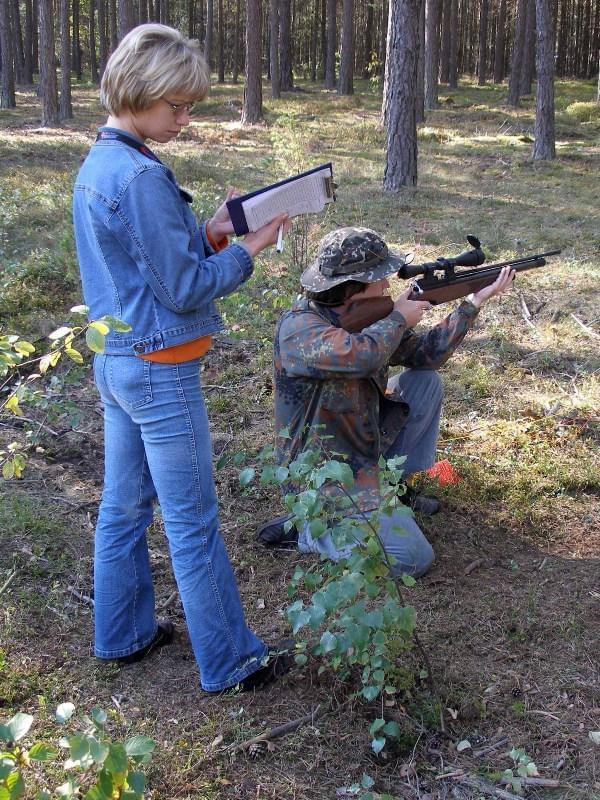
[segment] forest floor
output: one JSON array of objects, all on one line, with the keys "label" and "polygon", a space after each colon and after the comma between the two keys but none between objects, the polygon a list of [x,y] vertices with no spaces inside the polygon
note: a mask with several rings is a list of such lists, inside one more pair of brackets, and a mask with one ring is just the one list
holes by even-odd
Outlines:
[{"label": "forest floor", "polygon": [[[102,665],[92,657],[91,559],[94,518],[103,479],[101,413],[87,364],[60,364],[30,399],[23,419],[0,415],[0,448],[12,441],[33,444],[23,478],[0,484],[0,723],[19,710],[35,715],[34,737],[54,737],[51,709],[68,699],[83,713],[102,706],[116,736],[143,732],[158,743],[147,772],[149,798],[156,800],[303,800],[358,797],[363,774],[374,779],[372,793],[422,799],[508,797],[514,788],[499,789],[502,772],[515,766],[508,751],[522,747],[548,785],[524,785],[523,794],[533,800],[600,799],[600,747],[588,734],[600,731],[600,485],[598,459],[600,432],[600,212],[598,204],[600,120],[579,122],[569,105],[594,99],[593,81],[557,84],[557,160],[534,165],[530,160],[534,101],[528,97],[519,110],[505,106],[506,87],[465,84],[452,93],[442,89],[439,106],[419,132],[419,186],[394,197],[381,193],[385,139],[378,125],[380,98],[366,82],[349,98],[307,84],[276,102],[266,100],[266,124],[247,129],[238,124],[242,86],[216,86],[201,113],[175,143],[156,149],[194,196],[199,217],[214,208],[230,184],[248,190],[331,159],[339,186],[337,202],[326,214],[295,225],[281,257],[264,256],[247,286],[220,304],[228,327],[204,361],[203,376],[216,456],[225,465],[216,473],[223,531],[251,626],[268,642],[286,635],[287,586],[296,567],[312,562],[295,551],[266,551],[255,542],[256,526],[282,508],[279,495],[267,487],[240,488],[235,454],[256,451],[273,439],[271,351],[275,318],[298,292],[298,275],[322,234],[338,225],[361,223],[382,232],[390,245],[424,260],[464,250],[466,233],[478,235],[490,261],[562,247],[562,255],[542,270],[520,276],[514,290],[486,307],[475,328],[442,373],[446,396],[439,448],[463,480],[453,487],[431,487],[444,501],[439,515],[419,520],[436,550],[436,566],[407,593],[432,668],[438,699],[416,678],[422,665],[415,650],[405,657],[406,690],[382,710],[399,722],[403,735],[376,757],[370,747],[369,723],[383,708],[352,699],[353,686],[311,660],[271,688],[251,695],[206,696],[201,692],[159,518],[149,535],[159,613],[176,623],[177,642],[135,666]],[[46,335],[66,320],[70,306],[80,302],[70,222],[70,193],[74,175],[103,117],[93,87],[80,86],[74,93],[75,119],[59,129],[40,129],[38,101],[31,90],[18,93],[18,109],[0,116],[0,323],[2,332],[18,332],[43,351]],[[315,718],[250,755],[226,748],[318,709]],[[438,730],[438,704],[444,712],[446,731]],[[428,320],[441,318],[448,309],[436,309]]]}]

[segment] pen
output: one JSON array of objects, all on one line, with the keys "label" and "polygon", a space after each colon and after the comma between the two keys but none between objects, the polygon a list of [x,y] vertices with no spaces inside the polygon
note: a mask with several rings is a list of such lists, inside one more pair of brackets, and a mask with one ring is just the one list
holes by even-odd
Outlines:
[{"label": "pen", "polygon": [[276,245],[276,252],[281,253],[283,250],[283,225],[280,225],[278,229],[278,233]]}]

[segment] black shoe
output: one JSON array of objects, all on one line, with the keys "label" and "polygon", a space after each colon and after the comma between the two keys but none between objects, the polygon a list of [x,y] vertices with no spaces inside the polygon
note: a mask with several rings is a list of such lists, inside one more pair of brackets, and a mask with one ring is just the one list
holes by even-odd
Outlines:
[{"label": "black shoe", "polygon": [[137,663],[143,659],[153,651],[157,649],[172,643],[174,636],[174,627],[172,623],[166,620],[158,621],[157,631],[152,641],[144,647],[128,655],[116,658],[110,660],[123,664],[128,664]]},{"label": "black shoe", "polygon": [[401,498],[402,503],[409,506],[416,512],[428,515],[433,515],[439,512],[441,505],[440,501],[435,498],[419,494],[409,486],[406,492]]},{"label": "black shoe", "polygon": [[257,540],[266,547],[283,547],[297,545],[298,541],[298,532],[295,526],[292,526],[287,532],[284,528],[286,522],[291,519],[291,515],[286,515],[268,521],[259,528],[257,536]]},{"label": "black shoe", "polygon": [[275,647],[270,647],[266,663],[257,670],[239,682],[236,688],[239,692],[246,692],[261,689],[267,685],[277,680],[290,671],[294,663],[293,653],[295,648],[295,642],[290,639],[284,639]]}]

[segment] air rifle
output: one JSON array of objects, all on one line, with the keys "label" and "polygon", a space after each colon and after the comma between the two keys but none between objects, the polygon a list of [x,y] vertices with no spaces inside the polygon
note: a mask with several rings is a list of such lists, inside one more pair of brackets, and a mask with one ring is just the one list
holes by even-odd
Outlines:
[{"label": "air rifle", "polygon": [[[425,300],[435,305],[464,297],[494,283],[503,267],[509,266],[516,272],[528,270],[544,266],[548,257],[559,254],[562,250],[555,250],[479,267],[486,260],[478,238],[469,234],[467,239],[472,248],[452,258],[441,257],[434,261],[416,265],[412,265],[412,257],[407,257],[407,261],[397,274],[402,280],[424,276],[412,282],[410,300]],[[393,300],[388,296],[360,299],[359,295],[340,317],[340,326],[350,333],[360,332],[366,327],[389,315],[393,309]],[[475,267],[457,272],[454,267]]]}]

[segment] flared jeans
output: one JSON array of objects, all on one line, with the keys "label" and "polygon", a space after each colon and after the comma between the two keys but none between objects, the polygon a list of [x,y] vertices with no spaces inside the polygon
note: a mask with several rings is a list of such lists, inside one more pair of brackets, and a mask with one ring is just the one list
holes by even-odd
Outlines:
[{"label": "flared jeans", "polygon": [[153,520],[154,502],[158,499],[168,541],[174,575],[182,602],[194,654],[199,667],[202,687],[208,691],[219,691],[233,686],[260,667],[268,648],[246,625],[235,577],[220,533],[208,421],[200,380],[200,359],[178,364],[151,363],[133,356],[96,355],[93,370],[104,408],[105,432],[105,469],[104,486],[96,529],[94,572],[95,628],[95,655],[107,659],[128,655],[151,643],[157,629],[153,581],[145,531]]}]

